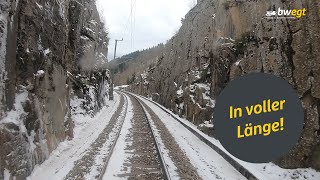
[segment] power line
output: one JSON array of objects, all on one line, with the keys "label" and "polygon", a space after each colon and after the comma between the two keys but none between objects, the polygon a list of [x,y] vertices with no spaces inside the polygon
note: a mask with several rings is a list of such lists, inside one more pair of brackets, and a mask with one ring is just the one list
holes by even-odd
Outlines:
[{"label": "power line", "polygon": [[[136,17],[136,5],[137,1],[135,0],[134,0],[134,4],[133,15],[133,27],[132,32],[133,36],[132,41],[133,47],[134,49],[135,35],[135,31]],[[133,52],[133,49],[132,50]]]},{"label": "power line", "polygon": [[127,33],[128,27],[130,23],[130,13],[127,18],[127,19],[126,23],[123,24],[123,28],[124,27],[121,33],[122,37]]},{"label": "power line", "polygon": [[131,25],[130,23],[131,27],[131,32],[130,30],[131,34],[131,50],[133,47],[133,0],[131,0],[131,15],[130,13],[131,21]]},{"label": "power line", "polygon": [[130,37],[126,38],[129,40],[130,38],[130,44],[131,45],[127,44],[128,47],[126,48],[131,48],[132,52],[134,48],[135,35],[135,31],[136,15],[136,7],[137,1],[135,0],[130,0],[130,9],[129,14],[126,20],[123,24],[123,28],[121,32],[121,37],[130,36]]},{"label": "power line", "polygon": [[[132,36],[128,34],[131,34],[132,28],[131,26],[132,22],[132,13],[133,15],[132,11],[133,7],[132,8],[132,4],[130,1],[130,9],[128,15],[129,16],[127,16],[122,20],[124,20],[122,24],[122,29],[120,35],[120,37]],[[130,40],[133,38],[128,37],[127,39],[129,40],[130,38]],[[126,44],[127,43],[123,44],[126,45]],[[126,47],[129,48],[131,47]]]},{"label": "power line", "polygon": [[136,0],[131,0],[130,18],[131,20],[131,32],[130,30],[131,34],[130,32],[131,38],[131,50],[135,49],[134,48],[134,41],[135,37],[134,39],[135,24],[136,8]]}]

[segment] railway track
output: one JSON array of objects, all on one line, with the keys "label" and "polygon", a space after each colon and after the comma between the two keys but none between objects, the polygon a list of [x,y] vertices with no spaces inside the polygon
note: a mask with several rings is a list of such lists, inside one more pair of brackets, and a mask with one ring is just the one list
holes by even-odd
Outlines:
[{"label": "railway track", "polygon": [[160,157],[160,161],[163,171],[164,175],[164,179],[166,180],[170,180],[171,178],[166,164],[163,156],[162,155],[161,150],[160,152],[159,142],[155,135],[155,130],[152,128],[151,123],[149,117],[147,117],[146,112],[146,108],[144,107],[143,106],[140,100],[139,100],[135,97],[133,97],[137,99],[141,107],[143,107],[143,110],[148,122],[148,124],[152,132],[156,147],[158,156]]},{"label": "railway track", "polygon": [[[103,172],[105,168],[103,162],[107,162],[109,160],[111,152],[114,147],[114,145],[117,140],[119,136],[119,132],[121,131],[125,117],[123,113],[127,111],[128,105],[128,100],[123,93],[119,92],[121,98],[120,99],[119,107],[116,111],[112,116],[108,124],[99,135],[97,139],[93,142],[92,142],[90,146],[87,150],[83,152],[83,156],[74,162],[74,166],[68,173],[64,178],[65,180],[78,179],[85,179],[86,175],[90,175],[101,180],[100,174],[98,178],[98,173],[90,174],[93,172]],[[102,162],[99,160],[96,159],[102,159]]]},{"label": "railway track", "polygon": [[[126,98],[131,100],[133,107],[133,117],[131,121],[132,126],[130,129],[130,133],[125,137],[132,142],[129,146],[125,148],[128,154],[131,154],[129,161],[123,164],[124,169],[130,169],[130,173],[125,171],[119,174],[114,174],[113,176],[123,177],[127,177],[129,179],[160,179],[169,180],[171,179],[165,162],[162,154],[159,148],[159,141],[155,135],[155,131],[151,125],[149,117],[147,115],[146,109],[137,97],[130,95],[124,95]],[[111,156],[117,156],[118,152],[114,151],[116,145],[121,133],[121,128],[117,133],[117,137],[113,143],[109,155],[106,159],[98,179],[101,180],[106,178],[106,174],[108,166],[110,162]]]},{"label": "railway track", "polygon": [[[113,152],[117,141],[118,141],[122,127],[123,127],[124,119],[121,123],[121,125],[120,129],[116,132],[116,136],[111,146],[109,155],[105,158],[105,162],[103,166],[100,174],[99,175],[98,180],[102,180],[103,179],[103,175],[105,174],[108,163],[110,160],[112,153]],[[127,96],[122,93],[120,94],[125,98],[127,103],[126,104],[128,107],[128,100]],[[127,107],[126,108],[127,110]]]},{"label": "railway track", "polygon": [[[125,92],[119,92],[124,100],[123,106],[121,112],[113,116],[120,116],[113,123],[117,123],[117,126],[108,132],[109,136],[105,136],[106,140],[101,141],[101,143],[106,142],[110,145],[102,145],[98,151],[103,151],[107,152],[103,155],[102,162],[97,167],[98,173],[95,177],[100,180],[105,179],[125,178],[130,179],[159,179],[168,180],[172,177],[182,177],[183,173],[176,176],[175,172],[171,177],[168,168],[169,161],[167,164],[165,161],[168,155],[168,153],[164,159],[161,149],[163,146],[162,136],[157,135],[159,132],[158,127],[154,125],[155,117],[151,115],[152,110],[139,98],[135,95]],[[230,157],[208,141],[208,140],[196,131],[171,114],[168,110],[148,99],[145,99],[153,103],[169,114],[183,125],[200,139],[216,151],[229,163],[246,178],[252,180],[257,178],[250,172]],[[84,175],[81,176],[83,168],[81,168],[72,172],[77,176],[69,176],[68,180],[73,177],[80,178],[84,178]],[[182,167],[177,164],[178,171],[191,171],[190,167]],[[87,163],[86,161],[80,162],[79,167]],[[87,153],[88,155],[100,154],[95,152],[96,153]],[[170,149],[176,152],[176,149]],[[105,146],[108,150],[104,150]],[[180,158],[175,157],[175,160]],[[81,174],[78,174],[80,169]],[[90,161],[91,164],[95,163]]]},{"label": "railway track", "polygon": [[211,148],[219,154],[230,164],[239,172],[246,178],[249,180],[257,180],[258,178],[251,172],[243,166],[214,144],[201,134],[197,131],[192,128],[176,117],[169,111],[162,106],[155,102],[145,97],[138,95],[130,93],[128,93],[135,97],[140,97],[152,103],[161,109],[181,124],[187,129],[191,132],[203,142],[205,143]]}]

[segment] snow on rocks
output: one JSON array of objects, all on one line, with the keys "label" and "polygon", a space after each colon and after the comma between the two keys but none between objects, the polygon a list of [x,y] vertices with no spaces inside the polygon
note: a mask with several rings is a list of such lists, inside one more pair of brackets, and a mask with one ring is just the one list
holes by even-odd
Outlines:
[{"label": "snow on rocks", "polygon": [[[3,102],[4,102],[5,92],[5,83],[4,83],[7,78],[7,73],[5,67],[6,54],[7,38],[7,30],[8,32],[7,26],[8,22],[8,18],[9,12],[8,14],[8,9],[4,7],[8,7],[9,7],[8,3],[5,1],[1,1],[0,3],[0,7],[2,7],[4,8],[0,8],[0,72],[1,76],[0,77],[0,101]],[[0,103],[0,109],[0,113],[2,113],[1,111],[3,111],[4,107],[2,103]]]},{"label": "snow on rocks", "polygon": [[201,79],[200,72],[201,71],[193,71],[190,73],[194,76],[195,80],[197,80]]},{"label": "snow on rocks", "polygon": [[39,4],[36,2],[35,2],[37,6],[40,10],[43,10],[43,6]]},{"label": "snow on rocks", "polygon": [[212,128],[215,126],[209,121],[204,121],[204,123],[200,124],[199,123],[199,127],[205,127]]},{"label": "snow on rocks", "polygon": [[174,81],[174,86],[177,87],[178,87],[177,83],[175,82]]},{"label": "snow on rocks", "polygon": [[45,71],[43,70],[38,70],[36,74],[33,76],[39,77],[43,77],[45,75]]},{"label": "snow on rocks", "polygon": [[0,125],[2,125],[8,123],[12,123],[20,127],[21,132],[27,132],[26,128],[22,120],[27,116],[27,114],[24,110],[23,108],[23,104],[28,100],[28,93],[26,90],[22,90],[22,92],[16,94],[14,109],[6,113],[8,114],[0,121]]},{"label": "snow on rocks", "polygon": [[183,96],[183,90],[181,85],[179,88],[179,90],[177,90],[177,97],[179,98]]},{"label": "snow on rocks", "polygon": [[[210,97],[210,85],[208,82],[207,84],[203,83],[195,83],[186,88],[187,89],[189,90],[190,94],[189,96],[193,104],[197,104],[201,109],[206,109],[206,107],[214,108],[215,106],[215,100]],[[202,96],[198,97],[197,95],[198,90],[200,92]],[[202,99],[205,102],[203,103],[202,104]]]},{"label": "snow on rocks", "polygon": [[95,33],[92,29],[88,27],[84,27],[85,30],[92,34],[96,34]]},{"label": "snow on rocks", "polygon": [[[0,127],[3,126],[7,124],[13,124],[19,127],[19,133],[27,138],[28,146],[27,145],[28,152],[34,152],[37,146],[34,142],[34,141],[36,134],[34,130],[32,130],[29,134],[27,128],[24,122],[28,115],[28,114],[24,109],[24,105],[29,101],[28,94],[28,93],[25,87],[21,87],[23,88],[16,94],[14,106],[13,110],[9,111],[6,115],[0,122]],[[41,141],[38,145],[42,146]]]},{"label": "snow on rocks", "polygon": [[81,35],[80,38],[81,39],[85,41],[91,40],[86,36]]},{"label": "snow on rocks", "polygon": [[144,85],[148,85],[149,83],[148,79],[147,81],[149,75],[148,71],[145,71],[145,72],[141,74],[141,77]]},{"label": "snow on rocks", "polygon": [[240,65],[241,61],[242,60],[237,60],[239,61],[235,62],[235,65],[238,66]]},{"label": "snow on rocks", "polygon": [[45,49],[44,51],[44,55],[46,56],[52,51],[49,49]]}]

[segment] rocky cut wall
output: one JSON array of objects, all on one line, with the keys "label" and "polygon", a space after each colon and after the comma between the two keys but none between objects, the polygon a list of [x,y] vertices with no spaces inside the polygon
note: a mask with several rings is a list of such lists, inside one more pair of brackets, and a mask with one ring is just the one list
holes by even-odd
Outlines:
[{"label": "rocky cut wall", "polygon": [[[207,123],[213,120],[213,111],[215,99],[230,80],[251,72],[261,72],[270,73],[287,80],[297,91],[302,102],[305,114],[305,123],[303,132],[298,144],[291,152],[277,161],[280,166],[287,168],[312,167],[320,170],[320,146],[319,139],[320,131],[319,127],[320,97],[320,31],[319,27],[320,21],[320,1],[303,1],[281,0],[270,1],[258,0],[202,0],[182,19],[182,26],[177,34],[169,40],[154,66],[145,70],[140,77],[136,78],[135,84],[130,87],[132,91],[151,97],[165,106],[201,127],[205,126],[213,128]],[[278,10],[278,8],[287,9],[294,9],[307,8],[307,15],[298,19],[269,19],[265,17],[267,10]]]},{"label": "rocky cut wall", "polygon": [[[0,179],[4,179],[4,174],[23,179],[29,175],[36,164],[42,163],[57,146],[60,142],[72,137],[73,121],[70,114],[70,98],[75,95],[80,96],[87,100],[88,110],[93,114],[104,105],[105,84],[108,79],[107,72],[99,67],[106,61],[105,55],[107,52],[108,36],[98,15],[94,0],[56,0],[52,1],[42,0],[2,0],[0,4],[0,120]],[[97,97],[93,103],[89,102],[93,97]],[[90,69],[85,63],[91,64]]]}]

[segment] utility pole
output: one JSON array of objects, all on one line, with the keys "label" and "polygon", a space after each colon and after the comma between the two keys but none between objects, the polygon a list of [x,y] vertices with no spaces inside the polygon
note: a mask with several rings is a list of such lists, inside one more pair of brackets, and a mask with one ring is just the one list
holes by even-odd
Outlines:
[{"label": "utility pole", "polygon": [[[112,69],[111,72],[111,88],[109,90],[109,100],[113,100],[114,98],[113,94],[114,82],[113,84],[114,79]],[[114,55],[114,61],[116,59],[116,55],[117,45],[118,41],[123,41],[123,37],[121,40],[117,40],[116,38],[115,42],[115,46]]]},{"label": "utility pole", "polygon": [[116,57],[117,45],[118,41],[123,41],[123,37],[121,40],[115,40],[115,45],[114,56],[114,60]]}]

